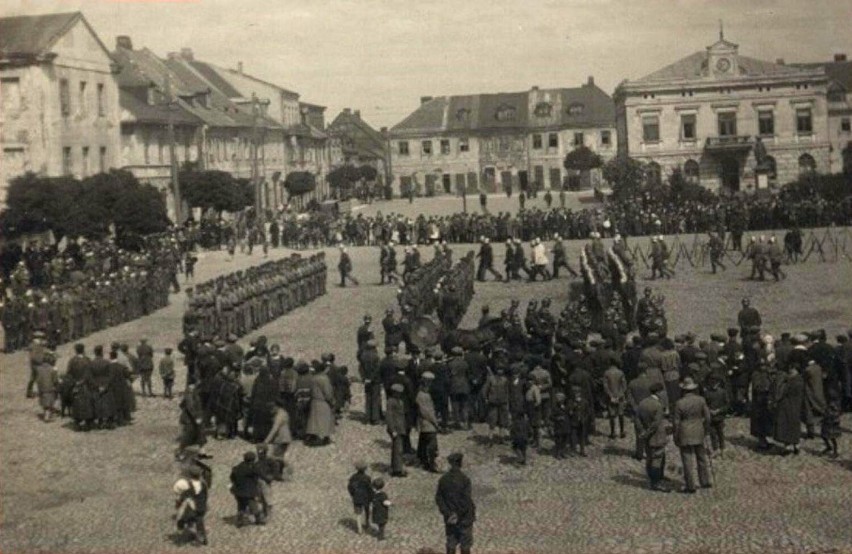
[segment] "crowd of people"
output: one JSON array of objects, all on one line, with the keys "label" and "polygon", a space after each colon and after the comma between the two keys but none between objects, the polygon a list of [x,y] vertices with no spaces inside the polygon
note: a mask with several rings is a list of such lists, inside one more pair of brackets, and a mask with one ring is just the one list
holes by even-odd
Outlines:
[{"label": "crowd of people", "polygon": [[241,337],[298,307],[303,306],[326,293],[327,269],[324,251],[307,257],[296,254],[284,259],[266,262],[262,264],[215,278],[187,289],[187,306],[183,319],[184,334],[194,331],[200,338],[210,340],[232,336]]},{"label": "crowd of people", "polygon": [[41,331],[51,347],[81,339],[99,330],[144,316],[167,305],[169,292],[179,292],[177,276],[182,267],[182,246],[178,233],[150,236],[140,251],[125,251],[110,240],[79,243],[71,241],[62,250],[57,246],[31,246],[21,249],[12,244],[3,250],[4,275],[0,281],[0,321],[3,327],[6,353],[29,346],[35,333]]}]

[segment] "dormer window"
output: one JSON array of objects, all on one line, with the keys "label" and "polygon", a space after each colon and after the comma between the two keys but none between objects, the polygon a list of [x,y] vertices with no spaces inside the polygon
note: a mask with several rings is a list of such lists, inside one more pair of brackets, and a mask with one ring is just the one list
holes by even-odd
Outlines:
[{"label": "dormer window", "polygon": [[551,116],[553,107],[551,103],[545,102],[539,102],[535,107],[534,112],[536,116],[542,118]]},{"label": "dormer window", "polygon": [[466,108],[461,108],[456,111],[455,117],[457,121],[462,122],[468,122],[470,117],[470,110]]},{"label": "dormer window", "polygon": [[495,120],[504,122],[508,121],[514,121],[517,116],[517,111],[514,107],[506,105],[502,105],[495,111]]},{"label": "dormer window", "polygon": [[570,105],[567,109],[567,114],[573,116],[582,115],[585,110],[585,106],[580,103],[575,103]]}]

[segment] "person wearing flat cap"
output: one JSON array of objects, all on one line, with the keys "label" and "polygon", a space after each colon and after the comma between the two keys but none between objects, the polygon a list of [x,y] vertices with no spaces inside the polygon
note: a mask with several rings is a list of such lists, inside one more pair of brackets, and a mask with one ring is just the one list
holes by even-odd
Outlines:
[{"label": "person wearing flat cap", "polygon": [[417,451],[418,459],[425,470],[436,473],[437,469],[435,463],[438,449],[437,434],[440,428],[434,405],[433,399],[430,392],[435,376],[431,371],[425,371],[421,376],[421,384],[415,399],[417,410],[418,429],[419,433]]},{"label": "person wearing flat cap", "polygon": [[705,398],[698,394],[698,384],[690,377],[686,377],[681,384],[683,395],[675,404],[673,415],[674,437],[675,444],[680,448],[683,467],[685,485],[681,492],[689,494],[695,493],[699,484],[703,488],[712,488],[712,480],[709,457],[705,444],[706,435],[711,426],[711,414]]},{"label": "person wearing flat cap", "polygon": [[370,425],[378,425],[382,418],[382,411],[381,392],[382,388],[381,375],[381,362],[377,349],[377,344],[374,339],[370,338],[365,343],[359,357],[361,377],[364,385],[366,421]]},{"label": "person wearing flat cap", "polygon": [[447,554],[454,554],[459,547],[462,554],[470,554],[473,543],[473,525],[476,519],[476,507],[472,497],[472,486],[469,477],[462,471],[463,455],[457,451],[447,457],[450,467],[448,471],[439,479],[435,499],[437,505],[445,523],[446,549]]},{"label": "person wearing flat cap", "polygon": [[665,451],[668,440],[664,415],[665,411],[661,395],[664,389],[664,384],[658,381],[650,383],[650,395],[639,403],[636,416],[637,431],[644,444],[646,463],[646,471],[649,478],[651,490],[662,492],[670,492],[669,488],[663,484],[665,468]]},{"label": "person wearing flat cap", "polygon": [[451,349],[451,356],[447,364],[450,382],[450,394],[453,420],[456,427],[460,429],[471,429],[469,417],[469,398],[471,390],[470,383],[470,370],[469,365],[464,357],[464,349],[460,346],[456,346]]},{"label": "person wearing flat cap", "polygon": [[406,419],[406,409],[404,396],[405,390],[405,386],[401,383],[393,383],[390,387],[390,393],[387,403],[386,423],[387,427],[387,431],[391,438],[392,443],[391,450],[391,475],[395,477],[405,477],[407,474],[404,469],[403,456],[403,438],[408,436],[408,427]]}]

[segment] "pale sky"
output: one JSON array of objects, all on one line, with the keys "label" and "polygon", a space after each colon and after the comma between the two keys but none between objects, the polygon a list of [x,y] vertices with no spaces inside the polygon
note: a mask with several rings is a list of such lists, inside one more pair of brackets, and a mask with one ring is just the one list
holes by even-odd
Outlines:
[{"label": "pale sky", "polygon": [[113,50],[116,35],[130,34],[135,48],[146,46],[159,55],[191,46],[197,59],[232,68],[241,60],[247,72],[300,93],[302,100],[328,106],[327,122],[345,107],[362,110],[362,117],[376,128],[395,125],[418,106],[421,96],[528,90],[533,85],[544,87],[577,86],[593,75],[597,84],[610,94],[622,79],[635,79],[712,44],[718,37],[720,19],[724,21],[725,38],[740,45],[741,54],[772,61],[780,57],[788,61],[829,61],[836,51],[852,55],[852,0],[421,0],[101,0],[0,0],[0,14],[11,15],[81,10],[107,46]]}]

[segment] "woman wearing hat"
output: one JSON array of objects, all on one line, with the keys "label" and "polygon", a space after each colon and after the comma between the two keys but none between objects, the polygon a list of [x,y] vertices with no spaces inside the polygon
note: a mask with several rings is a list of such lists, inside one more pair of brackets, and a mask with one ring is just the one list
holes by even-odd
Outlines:
[{"label": "woman wearing hat", "polygon": [[320,365],[311,379],[311,396],[309,413],[305,433],[320,445],[330,444],[335,422],[333,411],[334,401],[334,392],[330,381],[325,371],[325,367]]},{"label": "woman wearing hat", "polygon": [[43,354],[42,361],[35,367],[35,382],[38,393],[39,403],[43,410],[42,418],[46,422],[50,421],[55,410],[55,405],[59,388],[59,378],[58,373],[55,367],[56,356],[53,352],[48,351]]},{"label": "woman wearing hat", "polygon": [[773,438],[778,442],[784,445],[784,455],[791,453],[798,454],[798,446],[801,436],[801,418],[804,404],[805,388],[803,379],[799,372],[799,365],[791,363],[787,373],[779,376],[773,391],[770,406],[774,414]]}]

